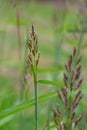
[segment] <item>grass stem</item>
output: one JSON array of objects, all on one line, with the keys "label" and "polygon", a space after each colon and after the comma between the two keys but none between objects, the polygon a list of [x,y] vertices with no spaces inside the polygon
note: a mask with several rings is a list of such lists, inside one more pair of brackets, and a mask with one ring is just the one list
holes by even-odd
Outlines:
[{"label": "grass stem", "polygon": [[38,126],[38,115],[37,117],[38,113],[38,92],[37,83],[35,83],[35,130],[37,130]]},{"label": "grass stem", "polygon": [[38,128],[38,92],[37,79],[37,72],[33,70],[33,74],[34,82],[35,96],[35,130],[39,129]]}]

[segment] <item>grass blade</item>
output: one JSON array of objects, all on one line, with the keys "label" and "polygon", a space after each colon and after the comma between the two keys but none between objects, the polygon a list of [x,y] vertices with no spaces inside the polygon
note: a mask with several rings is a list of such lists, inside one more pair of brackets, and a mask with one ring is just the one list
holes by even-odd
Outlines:
[{"label": "grass blade", "polygon": [[38,80],[38,83],[44,84],[55,85],[61,87],[62,85],[63,84],[58,82],[46,80]]},{"label": "grass blade", "polygon": [[6,117],[1,120],[0,121],[0,128],[2,126],[13,119],[15,116],[13,115]]},{"label": "grass blade", "polygon": [[[5,110],[1,112],[0,113],[0,119],[3,119],[7,117],[22,111],[29,108],[34,106],[35,104],[35,99],[34,98],[30,100],[25,102],[18,105]],[[39,96],[38,98],[38,102],[39,104],[43,103],[52,98],[58,95],[57,94],[56,92],[51,92],[53,93],[46,94],[42,96]]]},{"label": "grass blade", "polygon": [[42,68],[38,69],[39,74],[40,73],[44,73],[53,72],[60,72],[65,70],[61,67],[58,68]]}]

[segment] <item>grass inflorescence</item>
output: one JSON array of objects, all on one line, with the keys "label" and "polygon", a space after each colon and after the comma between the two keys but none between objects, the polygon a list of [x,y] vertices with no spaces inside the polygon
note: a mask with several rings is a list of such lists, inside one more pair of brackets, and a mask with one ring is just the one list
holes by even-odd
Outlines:
[{"label": "grass inflorescence", "polygon": [[[64,87],[60,88],[62,89],[57,91],[58,95],[58,97],[62,103],[62,105],[61,107],[58,102],[58,105],[56,106],[56,110],[53,110],[54,119],[55,123],[55,128],[56,126],[57,130],[74,130],[77,126],[78,128],[78,123],[79,125],[83,117],[83,114],[80,114],[79,117],[77,117],[76,110],[78,107],[81,100],[83,96],[82,92],[80,88],[83,80],[80,77],[82,67],[81,64],[81,57],[78,57],[78,53],[77,53],[76,49],[74,49],[73,54],[70,56],[68,61],[67,64],[65,64],[66,73],[64,73],[64,77],[63,81],[64,83]],[[79,129],[81,130],[82,128],[80,127]]]},{"label": "grass inflorescence", "polygon": [[35,93],[35,130],[39,129],[38,128],[37,124],[38,126],[38,116],[37,118],[38,114],[38,95],[37,80],[37,72],[38,66],[40,55],[40,53],[38,51],[38,39],[36,34],[34,30],[34,26],[32,24],[32,27],[29,37],[27,41],[28,49],[29,50],[28,53],[27,62],[27,66],[28,64],[30,68],[29,68],[33,76],[34,83]]}]

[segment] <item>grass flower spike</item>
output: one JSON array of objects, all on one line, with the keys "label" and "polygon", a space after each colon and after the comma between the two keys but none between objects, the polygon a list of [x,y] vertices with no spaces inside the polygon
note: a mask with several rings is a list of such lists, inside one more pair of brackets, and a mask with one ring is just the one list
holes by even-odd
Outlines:
[{"label": "grass flower spike", "polygon": [[35,33],[34,28],[32,25],[32,29],[29,37],[27,42],[29,50],[28,57],[28,66],[29,64],[33,73],[36,72],[37,72],[37,68],[39,60],[40,54],[39,52],[38,54],[38,39],[36,34]]},{"label": "grass flower spike", "polygon": [[29,37],[27,41],[28,49],[29,49],[28,53],[27,64],[29,65],[30,69],[31,73],[32,71],[34,81],[35,95],[35,130],[39,129],[37,128],[38,120],[37,116],[38,114],[37,115],[38,111],[38,95],[37,80],[37,72],[38,66],[40,55],[40,53],[38,51],[38,40],[37,35],[36,35],[34,30],[34,26],[32,26],[32,29],[30,33]]},{"label": "grass flower spike", "polygon": [[[82,98],[83,97],[82,92],[80,89],[82,83],[82,79],[80,77],[82,65],[81,67],[81,57],[78,57],[78,55],[76,49],[74,49],[73,53],[74,54],[70,56],[67,64],[65,65],[66,73],[64,73],[64,87],[60,88],[62,89],[57,91],[58,95],[59,98],[62,103],[62,107],[61,108],[58,104],[55,111],[54,109],[53,112],[55,124],[55,128],[56,126],[57,130],[74,130],[78,125],[82,119],[83,118],[83,114],[79,115],[79,117],[77,117],[76,113],[76,109],[78,106],[80,102],[80,101]],[[82,129],[81,127],[78,129]]]}]

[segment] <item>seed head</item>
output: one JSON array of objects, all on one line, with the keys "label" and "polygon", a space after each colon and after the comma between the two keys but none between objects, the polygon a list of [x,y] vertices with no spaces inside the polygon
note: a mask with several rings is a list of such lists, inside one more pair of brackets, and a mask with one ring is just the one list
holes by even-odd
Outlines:
[{"label": "seed head", "polygon": [[31,31],[28,37],[27,43],[28,47],[28,51],[29,49],[28,54],[28,62],[31,67],[32,69],[32,66],[34,70],[35,69],[36,70],[39,62],[40,54],[38,51],[38,39],[34,29],[34,26],[32,25]]},{"label": "seed head", "polygon": [[[65,108],[63,109],[62,110],[60,114],[59,110],[61,110],[61,106],[58,106],[56,110],[56,113],[53,114],[56,114],[55,119],[56,117],[55,125],[58,130],[68,130],[67,123],[69,120],[70,124],[68,124],[71,128],[71,130],[75,130],[73,129],[76,128],[81,121],[83,117],[83,115],[80,115],[79,118],[76,119],[76,114],[75,110],[78,106],[83,96],[82,92],[83,91],[79,90],[81,86],[83,80],[80,78],[82,67],[81,62],[81,58],[82,57],[78,58],[78,54],[76,49],[74,49],[72,56],[71,54],[67,63],[68,64],[65,64],[66,73],[64,73],[64,79],[63,77],[64,87],[60,88],[62,89],[57,91],[58,95],[58,97],[60,100],[62,104],[62,108]],[[67,117],[67,121],[65,122],[66,117]],[[60,121],[60,116],[62,117]],[[82,128],[79,129],[82,130]],[[73,92],[76,91],[75,93]]]}]

